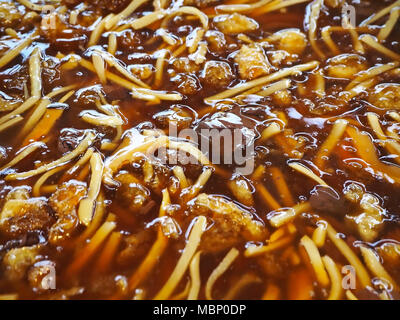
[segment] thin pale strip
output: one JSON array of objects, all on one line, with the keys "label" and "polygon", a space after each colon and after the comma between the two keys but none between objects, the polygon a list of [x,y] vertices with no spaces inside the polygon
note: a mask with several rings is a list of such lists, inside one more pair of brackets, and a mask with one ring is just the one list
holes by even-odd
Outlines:
[{"label": "thin pale strip", "polygon": [[311,210],[311,206],[309,202],[306,202],[295,205],[294,207],[290,208],[287,209],[274,215],[269,221],[272,227],[278,228],[292,221],[299,215],[310,210]]},{"label": "thin pale strip", "polygon": [[355,79],[350,82],[345,89],[347,91],[353,88],[359,84],[371,78],[373,78],[381,74],[391,70],[399,66],[400,64],[400,63],[395,61],[387,64],[372,67],[369,69],[365,71],[360,72]]},{"label": "thin pale strip", "polygon": [[17,140],[22,140],[37,124],[45,113],[48,105],[50,104],[50,100],[44,97],[35,109],[31,116],[29,118],[25,123],[23,127],[18,135],[19,139]]},{"label": "thin pale strip", "polygon": [[32,189],[32,193],[34,197],[39,197],[41,194],[41,188],[44,183],[53,175],[65,169],[66,169],[66,165],[63,165],[50,170],[44,173],[35,183]]},{"label": "thin pale strip", "polygon": [[304,71],[311,70],[315,68],[320,64],[316,60],[311,62],[307,63],[288,68],[285,68],[275,73],[238,85],[225,91],[205,99],[205,103],[209,103],[213,101],[225,99],[239,94],[244,91],[252,88],[258,86],[266,84]]},{"label": "thin pale strip", "polygon": [[109,235],[116,227],[116,223],[114,222],[106,221],[96,232],[90,240],[77,256],[75,260],[69,266],[66,271],[66,274],[70,276],[78,273],[91,259],[100,248]]},{"label": "thin pale strip", "polygon": [[206,283],[205,290],[205,295],[207,300],[212,300],[212,290],[215,283],[228,269],[239,255],[239,251],[235,248],[232,248],[223,259],[220,263],[213,271],[209,277]]},{"label": "thin pale strip", "polygon": [[31,86],[31,96],[34,97],[41,97],[42,86],[41,71],[41,61],[40,52],[39,48],[36,47],[33,51],[30,57],[29,62],[29,70]]},{"label": "thin pale strip", "polygon": [[206,225],[207,219],[203,216],[198,216],[191,230],[189,238],[180,258],[174,270],[167,281],[162,288],[157,294],[154,299],[157,300],[164,300],[169,298],[173,292],[185,273],[189,265],[192,258],[197,250],[201,240],[202,235],[206,229]]},{"label": "thin pale strip", "polygon": [[174,175],[178,178],[180,185],[181,188],[183,189],[188,187],[189,185],[189,183],[185,175],[183,168],[180,166],[175,166],[173,169],[173,171]]},{"label": "thin pale strip", "polygon": [[146,15],[134,20],[131,24],[131,27],[136,30],[144,28],[161,19],[166,15],[166,13],[162,11],[156,11]]},{"label": "thin pale strip", "polygon": [[[111,67],[113,67],[120,73],[134,83],[143,88],[145,88],[149,89],[150,87],[126,69],[118,59],[109,53],[108,52],[97,49],[92,53],[98,55],[102,57]],[[106,74],[104,74],[104,77],[106,77]]]},{"label": "thin pale strip", "polygon": [[277,167],[271,167],[269,170],[271,174],[272,178],[273,181],[280,196],[282,203],[286,206],[292,206],[296,203],[295,202],[289,188],[284,175],[281,170]]},{"label": "thin pale strip", "polygon": [[374,86],[377,82],[377,78],[372,78],[367,80],[366,80],[350,89],[351,90],[341,92],[340,96],[344,100],[342,101],[348,102],[353,98],[365,92],[370,88]]},{"label": "thin pale strip", "polygon": [[360,300],[349,290],[347,290],[346,293],[346,298],[349,300],[355,300],[353,301]]},{"label": "thin pale strip", "polygon": [[327,223],[321,220],[317,223],[317,227],[314,231],[312,237],[313,242],[315,243],[318,248],[322,248],[325,244],[326,237],[327,231]]},{"label": "thin pale strip", "polygon": [[19,151],[18,152],[11,161],[4,165],[0,170],[1,173],[5,170],[14,166],[24,159],[39,148],[44,146],[46,145],[42,142],[35,142],[25,147]]},{"label": "thin pale strip", "polygon": [[9,49],[0,59],[0,68],[2,68],[10,62],[24,49],[31,44],[39,33],[37,29],[36,29],[30,34],[29,34],[23,39],[17,43],[17,45],[12,48]]},{"label": "thin pale strip", "polygon": [[325,141],[321,146],[315,158],[315,163],[317,167],[322,168],[323,165],[326,160],[332,152],[337,145],[343,135],[344,134],[348,124],[348,121],[340,119],[336,121],[335,122],[331,131],[329,135]]},{"label": "thin pale strip", "polygon": [[379,260],[379,258],[375,252],[375,251],[370,248],[369,248],[362,246],[360,249],[365,262],[367,266],[371,273],[377,277],[386,281],[395,289],[398,290],[398,286],[396,282],[385,269]]},{"label": "thin pale strip", "polygon": [[263,184],[259,183],[255,186],[257,193],[262,200],[264,200],[269,207],[274,210],[277,210],[282,207],[281,206],[271,194]]},{"label": "thin pale strip", "polygon": [[332,31],[332,26],[327,26],[323,28],[322,27],[321,34],[322,38],[324,41],[326,45],[327,45],[334,55],[339,55],[340,53],[340,49],[332,39],[331,35]]},{"label": "thin pale strip", "polygon": [[387,21],[385,25],[380,31],[377,37],[378,37],[378,40],[381,41],[386,40],[386,39],[390,34],[393,30],[399,18],[399,12],[400,12],[399,8],[395,8],[391,10],[389,19]]},{"label": "thin pale strip", "polygon": [[103,162],[99,153],[93,153],[90,160],[91,174],[91,178],[88,191],[88,194],[86,198],[80,201],[78,212],[78,216],[81,223],[87,226],[89,225],[92,219],[96,200],[99,194],[102,181],[102,175],[104,168]]},{"label": "thin pale strip", "polygon": [[383,146],[387,149],[389,153],[394,154],[398,156],[395,160],[396,162],[400,163],[400,144],[395,141],[391,140],[390,141],[381,128],[378,116],[374,113],[370,112],[367,113],[367,118],[370,125],[376,135],[379,139],[383,141]]},{"label": "thin pale strip", "polygon": [[23,117],[19,115],[16,115],[15,117],[9,120],[8,121],[1,124],[0,125],[0,132],[2,132],[8,129],[18,123],[22,121],[23,119]]},{"label": "thin pale strip", "polygon": [[292,162],[288,164],[291,168],[308,177],[313,180],[319,184],[323,186],[328,186],[328,184],[314,173],[309,168],[304,165],[300,163],[294,162]]},{"label": "thin pale strip", "polygon": [[[146,256],[132,276],[129,278],[128,287],[131,291],[137,288],[142,282],[146,280],[149,274],[160,259],[168,245],[168,238],[164,234],[161,227],[159,227],[156,240]],[[170,204],[170,197],[167,189],[162,190],[162,200],[159,212],[159,217],[163,217],[165,215],[167,206]]]},{"label": "thin pale strip", "polygon": [[272,84],[265,89],[254,94],[265,97],[270,95],[278,91],[286,89],[290,87],[291,85],[291,80],[287,79],[285,79]]},{"label": "thin pale strip", "polygon": [[356,274],[361,283],[364,287],[371,286],[371,280],[367,270],[364,266],[361,261],[353,251],[330,224],[327,224],[327,234],[329,238],[338,249],[351,265],[355,268]]},{"label": "thin pale strip", "polygon": [[95,52],[92,55],[92,62],[97,75],[102,83],[105,84],[106,84],[107,80],[107,78],[105,74],[105,62],[101,56]]},{"label": "thin pale strip", "polygon": [[276,122],[271,122],[273,123],[269,124],[267,128],[263,130],[263,131],[260,138],[260,142],[264,142],[268,140],[277,134],[281,133],[283,129],[282,128],[280,124]]},{"label": "thin pale strip", "polygon": [[5,177],[6,181],[14,180],[25,179],[45,172],[52,169],[57,166],[62,165],[73,159],[87,150],[87,148],[91,145],[95,138],[95,134],[91,132],[87,132],[85,137],[74,150],[62,157],[54,161],[47,164],[43,165],[36,169],[24,172],[10,174]]},{"label": "thin pale strip", "polygon": [[325,55],[324,54],[319,48],[317,44],[317,22],[320,15],[321,8],[323,4],[323,0],[314,0],[310,8],[309,20],[308,23],[309,33],[308,33],[311,46],[315,52],[321,59],[325,59]]},{"label": "thin pale strip", "polygon": [[330,281],[328,275],[326,271],[321,257],[318,249],[314,242],[307,236],[304,236],[300,241],[300,245],[303,246],[310,260],[310,262],[314,270],[316,277],[317,281],[319,282],[321,286],[326,287],[329,285]]},{"label": "thin pale strip", "polygon": [[273,1],[274,0],[263,0],[250,4],[241,4],[221,5],[220,5],[215,8],[219,11],[230,12],[249,12],[266,5]]},{"label": "thin pale strip", "polygon": [[61,179],[62,181],[66,181],[67,177],[69,177],[75,174],[79,168],[80,168],[88,162],[93,154],[94,150],[93,148],[88,148],[84,155],[69,169]]},{"label": "thin pale strip", "polygon": [[272,242],[267,245],[261,246],[251,246],[247,247],[244,253],[244,256],[250,258],[250,257],[254,257],[277,251],[291,244],[294,238],[291,236],[287,236]]},{"label": "thin pale strip", "polygon": [[119,246],[122,239],[122,235],[119,231],[114,231],[110,236],[109,240],[104,247],[103,251],[101,253],[98,258],[97,263],[96,273],[104,274],[109,271],[111,267],[113,262],[113,258],[114,258],[117,252]]},{"label": "thin pale strip", "polygon": [[203,29],[206,30],[208,29],[208,16],[197,8],[190,6],[184,6],[175,10],[163,20],[161,26],[165,28],[167,25],[170,19],[177,15],[182,14],[186,14],[193,15],[198,17],[203,26]]},{"label": "thin pale strip", "polygon": [[383,9],[377,13],[375,13],[369,17],[361,23],[360,22],[360,26],[366,26],[371,24],[383,17],[391,12],[392,9],[398,6],[400,6],[400,0],[398,0],[391,5]]},{"label": "thin pale strip", "polygon": [[360,38],[361,42],[362,41],[372,48],[394,60],[400,60],[400,55],[389,49],[378,42],[373,36],[369,35],[364,35],[360,36]]},{"label": "thin pale strip", "polygon": [[325,255],[322,259],[323,262],[330,279],[331,286],[328,298],[328,300],[339,300],[342,298],[343,294],[342,280],[342,276],[336,264],[329,256]]},{"label": "thin pale strip", "polygon": [[108,49],[108,53],[114,56],[117,50],[117,38],[115,33],[113,32],[112,31],[109,35],[108,40],[108,46],[107,51]]},{"label": "thin pale strip", "polygon": [[198,251],[192,259],[190,263],[190,268],[189,266],[191,280],[191,284],[189,292],[187,298],[187,300],[197,300],[200,290],[201,286],[200,271],[200,261],[201,251]]},{"label": "thin pale strip", "polygon": [[251,15],[253,16],[257,16],[286,8],[288,7],[307,2],[309,2],[312,0],[277,0],[269,4],[258,10],[252,12]]},{"label": "thin pale strip", "polygon": [[44,6],[35,4],[28,0],[16,0],[20,3],[29,9],[34,10],[32,11],[37,11],[42,12],[44,8]]},{"label": "thin pale strip", "polygon": [[143,4],[149,1],[147,0],[132,0],[130,4],[122,11],[118,14],[113,17],[106,22],[105,27],[108,31],[109,30],[115,26],[119,21],[123,20],[133,13],[133,12]]},{"label": "thin pale strip", "polygon": [[154,87],[157,88],[161,86],[163,79],[164,69],[165,61],[166,57],[169,52],[168,50],[164,49],[161,50],[157,52],[158,55],[156,63],[156,71],[154,83]]},{"label": "thin pale strip", "polygon": [[57,121],[62,115],[65,109],[48,108],[42,117],[29,134],[25,138],[23,141],[22,146],[28,145],[31,141],[38,141],[48,134],[52,129]]},{"label": "thin pale strip", "polygon": [[[131,82],[116,75],[106,70],[106,74],[107,78],[113,82],[118,84],[128,89],[133,90],[141,94],[149,95],[158,98],[162,100],[175,101],[182,100],[182,96],[177,93],[165,93],[161,91],[152,90],[144,88],[140,88],[136,85]],[[83,67],[93,72],[96,72],[91,62],[84,59],[80,59],[79,62]]]}]

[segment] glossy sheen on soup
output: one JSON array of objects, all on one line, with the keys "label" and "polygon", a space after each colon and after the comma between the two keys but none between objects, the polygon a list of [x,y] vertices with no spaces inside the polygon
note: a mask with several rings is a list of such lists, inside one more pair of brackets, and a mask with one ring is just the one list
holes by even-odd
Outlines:
[{"label": "glossy sheen on soup", "polygon": [[400,268],[400,72],[399,13],[400,1],[284,0],[91,0],[0,0],[0,298],[9,299],[399,299]]}]

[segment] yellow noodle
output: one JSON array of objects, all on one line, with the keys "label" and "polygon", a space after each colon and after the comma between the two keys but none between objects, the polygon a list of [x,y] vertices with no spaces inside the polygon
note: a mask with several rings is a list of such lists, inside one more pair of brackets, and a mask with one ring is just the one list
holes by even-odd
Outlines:
[{"label": "yellow noodle", "polygon": [[[93,54],[97,54],[98,55],[111,66],[113,67],[119,72],[127,78],[139,86],[145,88],[149,89],[150,87],[130,72],[122,65],[120,61],[109,53],[105,51],[96,48]],[[104,77],[106,77],[105,71],[104,73],[103,71]]]},{"label": "yellow noodle", "polygon": [[373,37],[370,35],[362,35],[360,38],[361,42],[362,41],[372,48],[381,53],[385,55],[394,60],[400,60],[400,55],[382,45]]},{"label": "yellow noodle", "polygon": [[165,60],[168,53],[168,51],[164,49],[163,49],[158,52],[158,55],[156,63],[156,71],[154,83],[154,87],[157,88],[162,84],[164,71]]},{"label": "yellow noodle", "polygon": [[113,32],[112,31],[109,35],[108,40],[108,53],[112,55],[116,55],[115,54],[117,50],[117,38],[115,33]]},{"label": "yellow noodle", "polygon": [[367,266],[371,273],[375,275],[375,276],[388,282],[392,285],[393,288],[397,290],[399,288],[397,284],[394,279],[390,276],[381,263],[380,264],[379,258],[376,253],[372,249],[362,246],[360,249],[365,262]]},{"label": "yellow noodle", "polygon": [[203,26],[203,29],[206,30],[208,29],[208,16],[197,8],[190,6],[182,6],[174,11],[164,19],[161,25],[162,27],[166,27],[170,19],[179,14],[187,14],[195,16],[199,19]]},{"label": "yellow noodle", "polygon": [[19,37],[17,33],[14,29],[10,28],[6,28],[5,31],[6,34],[13,38],[18,39],[19,39]]},{"label": "yellow noodle", "polygon": [[378,35],[378,40],[381,41],[385,40],[390,34],[394,28],[399,18],[399,12],[400,12],[399,8],[395,8],[391,10],[389,19],[387,21],[384,27],[384,28],[381,29]]},{"label": "yellow noodle", "polygon": [[356,86],[357,85],[369,79],[377,76],[383,73],[391,70],[399,66],[400,64],[399,62],[390,62],[390,63],[383,65],[371,67],[371,68],[365,71],[361,71],[355,79],[350,83],[348,85],[345,90],[349,90]]},{"label": "yellow noodle", "polygon": [[221,5],[217,6],[216,9],[221,11],[228,12],[249,12],[266,5],[273,1],[274,0],[262,0],[251,4],[241,4]]},{"label": "yellow noodle", "polygon": [[280,124],[276,122],[271,122],[273,123],[269,124],[267,128],[263,130],[260,140],[262,142],[266,141],[277,134],[278,134],[283,131]]},{"label": "yellow noodle", "polygon": [[136,30],[144,28],[153,23],[165,17],[166,13],[167,12],[160,11],[156,11],[146,15],[134,20],[131,24],[131,27]]},{"label": "yellow noodle", "polygon": [[358,300],[358,298],[349,290],[346,291],[346,296],[348,300]]},{"label": "yellow noodle", "polygon": [[309,32],[309,37],[311,45],[313,49],[321,59],[324,59],[325,57],[324,53],[320,50],[317,44],[317,23],[320,13],[323,2],[323,0],[314,0],[312,4],[311,4],[308,24]]},{"label": "yellow noodle", "polygon": [[93,143],[95,136],[93,132],[87,132],[84,139],[80,142],[76,149],[75,149],[69,153],[55,161],[43,165],[36,169],[31,170],[26,172],[16,173],[10,174],[5,177],[6,180],[14,180],[25,179],[42,173],[46,171],[50,170],[55,167],[63,164],[73,159],[87,150],[88,147]]},{"label": "yellow noodle", "polygon": [[309,0],[274,0],[276,1],[272,2],[259,10],[252,12],[252,16],[256,16],[285,8],[291,6],[302,3],[311,1]]},{"label": "yellow noodle", "polygon": [[323,247],[325,243],[327,230],[327,223],[321,220],[317,223],[317,227],[314,231],[312,237],[313,242],[315,243],[318,248],[322,248]]},{"label": "yellow noodle", "polygon": [[13,159],[2,167],[0,170],[0,172],[2,172],[14,166],[20,162],[22,160],[28,156],[39,148],[44,146],[46,145],[42,142],[33,142],[19,151]]},{"label": "yellow noodle", "polygon": [[355,268],[356,274],[364,288],[371,285],[371,280],[369,274],[360,260],[352,250],[347,244],[340,236],[334,228],[329,224],[327,226],[327,234],[329,238],[338,249],[353,267]]},{"label": "yellow noodle", "polygon": [[16,0],[20,3],[26,7],[34,11],[38,11],[42,12],[42,11],[44,8],[44,6],[35,4],[28,0]]},{"label": "yellow noodle", "polygon": [[182,278],[186,271],[188,266],[198,247],[200,243],[201,237],[206,228],[206,219],[203,215],[196,218],[196,221],[193,226],[191,232],[184,250],[175,268],[167,281],[162,288],[157,294],[154,299],[157,300],[164,300],[169,298]]},{"label": "yellow noodle", "polygon": [[325,256],[321,258],[327,271],[329,275],[330,279],[331,286],[328,298],[328,300],[339,300],[341,299],[343,294],[342,281],[342,276],[336,264],[329,256],[325,255]]},{"label": "yellow noodle", "polygon": [[400,6],[400,0],[398,0],[391,5],[383,9],[377,13],[375,13],[361,23],[360,26],[366,26],[371,24],[378,20],[386,15],[391,12],[392,9],[398,6]]},{"label": "yellow noodle", "polygon": [[330,281],[327,273],[326,272],[323,262],[318,249],[314,242],[307,236],[304,236],[300,241],[300,246],[301,244],[304,248],[310,260],[310,262],[314,270],[317,280],[323,287],[327,287],[329,285]]},{"label": "yellow noodle", "polygon": [[183,189],[188,187],[189,185],[189,183],[181,166],[175,166],[173,169],[173,171],[174,175],[178,178],[180,185],[181,188]]},{"label": "yellow noodle", "polygon": [[244,289],[251,284],[263,283],[262,282],[262,281],[259,277],[252,273],[247,273],[240,277],[241,278],[237,281],[236,281],[223,298],[223,300],[235,300],[238,294]]},{"label": "yellow noodle", "polygon": [[322,145],[319,150],[315,158],[315,163],[317,167],[321,168],[324,162],[329,156],[337,145],[340,139],[344,133],[347,127],[348,124],[349,123],[345,120],[340,119],[335,122],[331,131],[328,137]]},{"label": "yellow noodle", "polygon": [[200,251],[195,254],[190,263],[190,268],[191,284],[189,293],[187,297],[188,300],[197,300],[200,290],[201,286],[200,269],[200,261],[201,251]]},{"label": "yellow noodle", "polygon": [[40,119],[46,111],[47,107],[50,103],[50,100],[46,98],[43,98],[36,108],[30,117],[25,123],[24,127],[21,130],[18,136],[21,140],[35,127],[40,120]]},{"label": "yellow noodle", "polygon": [[147,2],[149,0],[132,0],[130,4],[122,11],[118,14],[114,16],[106,22],[105,27],[108,31],[109,30],[115,26],[118,22],[126,18],[130,15],[139,7],[143,4]]},{"label": "yellow noodle", "polygon": [[39,197],[41,194],[41,188],[44,183],[53,175],[60,171],[64,170],[66,167],[66,165],[62,165],[64,166],[57,167],[46,172],[36,181],[32,189],[32,193],[34,197]]},{"label": "yellow noodle", "polygon": [[107,78],[105,74],[105,62],[102,57],[98,54],[94,52],[92,55],[92,62],[96,72],[101,82],[104,84],[107,82]]},{"label": "yellow noodle", "polygon": [[280,250],[288,245],[292,242],[294,238],[291,236],[287,236],[280,239],[274,241],[265,246],[250,246],[245,250],[244,255],[246,257],[253,257]]},{"label": "yellow noodle", "polygon": [[288,223],[291,221],[300,214],[308,211],[311,210],[311,206],[309,202],[305,202],[296,205],[293,207],[283,211],[275,215],[270,219],[270,223],[273,227],[277,228],[283,226],[283,225]]},{"label": "yellow noodle", "polygon": [[80,201],[78,212],[79,219],[85,226],[89,225],[92,219],[95,202],[99,194],[102,180],[102,175],[104,167],[103,162],[99,153],[93,153],[90,160],[91,174],[91,178],[88,191],[88,194],[86,198]]},{"label": "yellow noodle", "polygon": [[334,27],[330,26],[325,26],[327,27],[322,28],[321,33],[322,39],[323,39],[325,43],[333,53],[333,54],[338,55],[340,54],[340,50],[339,48],[332,39],[331,34],[332,31]]},{"label": "yellow noodle", "polygon": [[383,146],[392,154],[399,156],[394,159],[394,160],[399,163],[400,163],[400,144],[395,141],[391,140],[389,140],[382,130],[381,126],[380,125],[378,116],[374,113],[368,112],[367,114],[367,118],[369,123],[371,127],[374,131],[377,136],[380,140],[384,141]]},{"label": "yellow noodle", "polygon": [[217,267],[215,268],[209,277],[206,283],[205,291],[205,295],[207,300],[212,300],[212,290],[215,283],[227,270],[232,264],[239,254],[239,252],[236,248],[232,248],[227,254]]},{"label": "yellow noodle", "polygon": [[18,123],[23,120],[23,117],[19,115],[16,115],[16,116],[4,123],[0,124],[0,132],[4,131]]},{"label": "yellow noodle", "polygon": [[285,68],[275,73],[247,82],[243,84],[240,84],[232,88],[220,93],[205,99],[205,103],[209,103],[213,101],[220,100],[231,97],[251,88],[261,85],[267,84],[267,83],[279,80],[288,76],[300,73],[300,72],[310,70],[316,68],[319,64],[316,60],[311,62],[295,66],[293,67]]},{"label": "yellow noodle", "polygon": [[308,168],[304,165],[300,163],[292,162],[288,164],[291,168],[301,173],[306,176],[315,181],[319,184],[323,186],[328,186],[328,184],[314,173]]},{"label": "yellow noodle", "polygon": [[93,154],[94,150],[93,148],[88,148],[84,155],[66,172],[66,176],[71,176],[80,168],[88,162]]},{"label": "yellow noodle", "polygon": [[291,85],[291,80],[287,79],[285,79],[272,84],[265,89],[256,93],[256,95],[262,96],[265,97],[270,95],[278,91],[286,89],[290,87]]},{"label": "yellow noodle", "polygon": [[32,33],[27,35],[24,39],[20,40],[14,47],[9,49],[0,59],[0,68],[2,68],[14,59],[20,52],[31,44],[39,33],[37,29],[35,29]]},{"label": "yellow noodle", "polygon": [[367,80],[355,86],[349,90],[347,91],[342,92],[341,97],[345,102],[347,102],[351,100],[353,98],[359,95],[364,92],[368,89],[375,85],[377,81],[375,78],[373,78],[368,80]]}]

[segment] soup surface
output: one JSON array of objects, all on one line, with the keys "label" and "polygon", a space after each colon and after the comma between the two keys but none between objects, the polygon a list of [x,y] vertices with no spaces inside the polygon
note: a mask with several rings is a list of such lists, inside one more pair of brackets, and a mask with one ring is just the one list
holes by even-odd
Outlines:
[{"label": "soup surface", "polygon": [[400,23],[400,1],[286,0],[89,0],[0,0],[0,299],[398,299],[400,279]]}]

